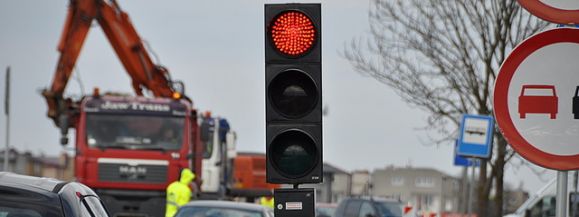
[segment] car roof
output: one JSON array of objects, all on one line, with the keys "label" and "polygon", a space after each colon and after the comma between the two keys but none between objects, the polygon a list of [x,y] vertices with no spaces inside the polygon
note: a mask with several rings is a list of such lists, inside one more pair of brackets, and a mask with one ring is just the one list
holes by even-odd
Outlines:
[{"label": "car roof", "polygon": [[316,207],[322,207],[335,208],[339,205],[335,203],[323,203],[319,202],[321,203],[316,203]]},{"label": "car roof", "polygon": [[9,172],[0,172],[0,186],[4,186],[14,188],[25,189],[30,191],[34,191],[40,193],[50,193],[48,192],[58,193],[58,191],[66,182],[51,178],[30,176],[17,174]]},{"label": "car roof", "polygon": [[376,202],[395,203],[403,203],[399,200],[389,198],[377,197],[368,197],[364,196],[362,197],[353,197],[344,199],[344,201],[367,201]]},{"label": "car roof", "polygon": [[186,207],[209,207],[228,208],[241,209],[255,211],[259,211],[261,212],[268,209],[266,207],[261,205],[248,203],[240,202],[225,201],[209,200],[198,200],[196,201],[192,201],[183,206]]}]

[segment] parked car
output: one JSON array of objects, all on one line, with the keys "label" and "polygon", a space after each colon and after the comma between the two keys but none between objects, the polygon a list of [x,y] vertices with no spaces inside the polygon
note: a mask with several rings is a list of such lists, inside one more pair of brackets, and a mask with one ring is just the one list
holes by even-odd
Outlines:
[{"label": "parked car", "polygon": [[176,217],[273,217],[273,210],[262,205],[238,202],[226,201],[200,200],[196,201],[190,202],[180,208],[175,216]]},{"label": "parked car", "polygon": [[369,197],[371,198],[348,198],[341,201],[338,206],[335,213],[334,217],[400,217],[404,216],[403,211],[404,206],[401,201],[388,199],[375,198]]},{"label": "parked car", "polygon": [[66,182],[55,179],[21,175],[7,172],[0,172],[0,216],[5,217],[78,217],[108,217],[109,214],[97,195],[88,187],[82,184],[75,182]]},{"label": "parked car", "polygon": [[334,217],[334,214],[337,208],[337,204],[333,203],[316,203],[315,214],[316,217]]},{"label": "parked car", "polygon": [[[558,112],[558,98],[556,93],[555,86],[551,85],[523,85],[518,101],[518,110],[521,119],[525,119],[527,113],[536,113],[549,114],[551,119],[555,119]],[[531,92],[537,92],[541,94],[535,94]]]}]

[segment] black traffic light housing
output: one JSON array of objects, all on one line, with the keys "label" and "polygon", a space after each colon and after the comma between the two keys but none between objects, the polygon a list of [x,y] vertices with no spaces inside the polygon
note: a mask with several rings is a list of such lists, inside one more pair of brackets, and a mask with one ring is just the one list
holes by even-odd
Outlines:
[{"label": "black traffic light housing", "polygon": [[322,182],[323,159],[322,154],[322,96],[321,53],[321,4],[265,4],[265,54],[266,118],[266,161],[267,179],[268,183],[289,184],[318,183]]}]

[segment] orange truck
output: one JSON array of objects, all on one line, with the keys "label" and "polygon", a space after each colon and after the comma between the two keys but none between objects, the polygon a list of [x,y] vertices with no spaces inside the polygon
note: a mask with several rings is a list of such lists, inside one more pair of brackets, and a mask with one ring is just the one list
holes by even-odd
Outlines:
[{"label": "orange truck", "polygon": [[230,191],[230,195],[238,195],[246,197],[250,201],[258,197],[265,196],[272,196],[273,189],[281,187],[277,184],[270,184],[266,182],[266,158],[265,154],[257,153],[250,153],[239,153],[233,162],[233,186]]},{"label": "orange truck", "polygon": [[208,113],[203,116],[200,126],[201,140],[204,145],[202,167],[203,172],[201,190],[201,197],[205,199],[223,199],[244,198],[248,201],[253,201],[255,198],[263,196],[271,196],[274,188],[279,186],[266,183],[265,154],[253,153],[237,153],[235,145],[236,135],[234,131],[230,129],[229,123],[226,119],[218,117],[213,117]]}]

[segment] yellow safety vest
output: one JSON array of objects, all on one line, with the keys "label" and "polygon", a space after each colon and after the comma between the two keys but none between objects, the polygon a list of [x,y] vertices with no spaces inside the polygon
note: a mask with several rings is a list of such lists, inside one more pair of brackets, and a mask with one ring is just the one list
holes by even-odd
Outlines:
[{"label": "yellow safety vest", "polygon": [[274,198],[272,197],[268,199],[267,197],[261,197],[260,202],[260,204],[267,207],[274,208]]},{"label": "yellow safety vest", "polygon": [[172,183],[167,187],[166,194],[166,210],[165,217],[173,217],[177,212],[179,208],[184,205],[190,201],[192,192],[188,185],[189,185],[194,178],[195,178],[195,174],[188,169],[184,169],[181,174],[181,179]]}]

